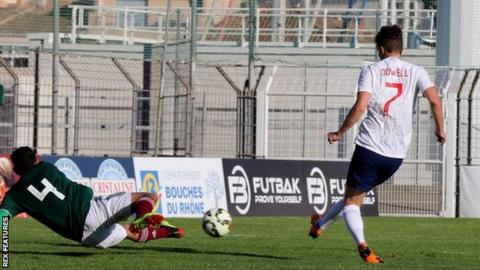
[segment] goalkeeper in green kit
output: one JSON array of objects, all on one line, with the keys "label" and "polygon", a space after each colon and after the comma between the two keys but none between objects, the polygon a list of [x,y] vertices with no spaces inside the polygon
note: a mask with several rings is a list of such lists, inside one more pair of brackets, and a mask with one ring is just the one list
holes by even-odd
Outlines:
[{"label": "goalkeeper in green kit", "polygon": [[[173,226],[164,220],[160,214],[152,213],[156,201],[160,199],[156,193],[117,193],[106,196],[94,197],[92,189],[74,182],[70,180],[52,164],[45,162],[37,162],[35,151],[28,147],[21,147],[12,152],[11,157],[14,172],[21,177],[10,189],[6,194],[0,208],[0,223],[6,215],[11,219],[20,213],[24,212],[64,237],[79,242],[82,246],[106,248],[116,245],[126,238],[134,241],[141,242],[163,238],[182,238],[184,233],[183,228]],[[134,213],[137,218],[130,224],[119,224],[118,222],[126,219]]]}]

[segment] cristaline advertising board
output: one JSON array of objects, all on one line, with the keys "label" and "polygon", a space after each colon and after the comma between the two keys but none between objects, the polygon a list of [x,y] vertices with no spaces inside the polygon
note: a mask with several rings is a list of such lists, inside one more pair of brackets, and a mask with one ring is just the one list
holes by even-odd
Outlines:
[{"label": "cristaline advertising board", "polygon": [[227,208],[224,180],[221,159],[179,158],[134,158],[135,174],[139,191],[162,193],[161,202],[157,206],[157,211],[168,217],[201,217],[206,210],[217,207]]},{"label": "cristaline advertising board", "polygon": [[45,161],[52,163],[71,180],[90,187],[93,189],[95,196],[104,195],[120,192],[136,192],[137,190],[134,174],[132,158],[117,158],[95,157],[52,156],[45,155],[40,158]]}]

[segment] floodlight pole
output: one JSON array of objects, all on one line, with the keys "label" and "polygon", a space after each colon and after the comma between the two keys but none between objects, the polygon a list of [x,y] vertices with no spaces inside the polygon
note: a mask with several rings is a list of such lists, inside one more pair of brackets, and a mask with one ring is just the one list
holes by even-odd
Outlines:
[{"label": "floodlight pole", "polygon": [[248,67],[248,90],[253,92],[255,85],[255,69],[254,65],[255,61],[256,36],[256,0],[249,0],[249,42]]},{"label": "floodlight pole", "polygon": [[[189,86],[189,91],[188,89],[189,97],[187,103],[187,112],[189,109],[193,118],[193,105],[192,97],[195,92],[195,82],[194,80],[196,67],[197,53],[197,24],[198,0],[193,0],[191,9],[190,32],[190,63]],[[192,145],[193,141],[192,134],[193,125],[191,124],[189,128],[188,125],[185,130],[190,130],[190,135],[186,138],[188,138],[186,145],[186,156],[192,156],[192,151],[193,147]],[[190,123],[194,123],[192,118],[191,119]],[[184,122],[188,124],[188,120]],[[202,134],[202,138],[204,137]],[[202,148],[203,150],[203,143]]]},{"label": "floodlight pole", "polygon": [[163,97],[165,85],[166,63],[167,52],[166,51],[168,46],[169,36],[169,23],[170,19],[169,15],[171,11],[171,0],[168,0],[166,4],[166,22],[164,32],[164,38],[163,43],[161,47],[162,51],[161,52],[161,77],[159,91],[158,101],[156,115],[157,118],[155,124],[155,144],[154,155],[157,156],[160,154],[159,150],[163,151],[161,134],[160,130],[159,130],[162,124],[164,114],[163,111],[164,108],[163,103]]},{"label": "floodlight pole", "polygon": [[51,154],[54,155],[58,153],[56,153],[57,145],[57,126],[58,92],[58,86],[59,64],[59,19],[60,21],[59,12],[59,0],[54,0],[54,9],[53,32],[52,57],[52,114],[51,137]]},{"label": "floodlight pole", "polygon": [[241,140],[242,150],[241,152],[244,157],[255,157],[256,153],[256,126],[255,128],[256,123],[255,98],[256,94],[255,61],[255,55],[257,32],[257,0],[249,0],[249,36],[248,73],[248,89],[244,89],[243,97],[245,101],[243,107],[244,117],[243,121],[244,129]]}]

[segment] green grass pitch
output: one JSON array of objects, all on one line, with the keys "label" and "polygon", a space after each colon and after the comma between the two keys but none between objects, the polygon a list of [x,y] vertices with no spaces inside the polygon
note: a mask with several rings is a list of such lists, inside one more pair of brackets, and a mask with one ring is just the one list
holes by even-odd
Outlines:
[{"label": "green grass pitch", "polygon": [[306,235],[309,228],[308,218],[290,217],[286,218],[238,217],[234,219],[233,231],[225,238],[212,238],[203,233],[199,219],[171,219],[173,224],[185,226],[186,233],[183,239],[168,239],[139,244],[126,240],[116,247],[105,250],[82,247],[71,241],[62,238],[32,219],[14,219],[10,225],[10,269],[166,269],[170,270],[183,269],[308,269],[422,269],[480,269],[480,221],[473,219],[407,218],[389,217],[375,217],[365,218],[366,236],[370,244],[379,255],[383,257],[386,263],[378,266],[364,264],[358,256],[354,245],[343,221],[333,224],[326,233],[316,240],[311,239]]}]

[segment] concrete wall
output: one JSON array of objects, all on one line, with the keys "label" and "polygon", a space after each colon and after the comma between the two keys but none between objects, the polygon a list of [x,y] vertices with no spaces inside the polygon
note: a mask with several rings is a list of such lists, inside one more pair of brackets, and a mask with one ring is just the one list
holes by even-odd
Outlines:
[{"label": "concrete wall", "polygon": [[97,0],[97,5],[100,6],[113,6],[115,4],[115,0]]},{"label": "concrete wall", "polygon": [[0,0],[0,8],[4,8],[10,6],[21,6],[25,5],[30,2],[34,2],[31,0]]}]

